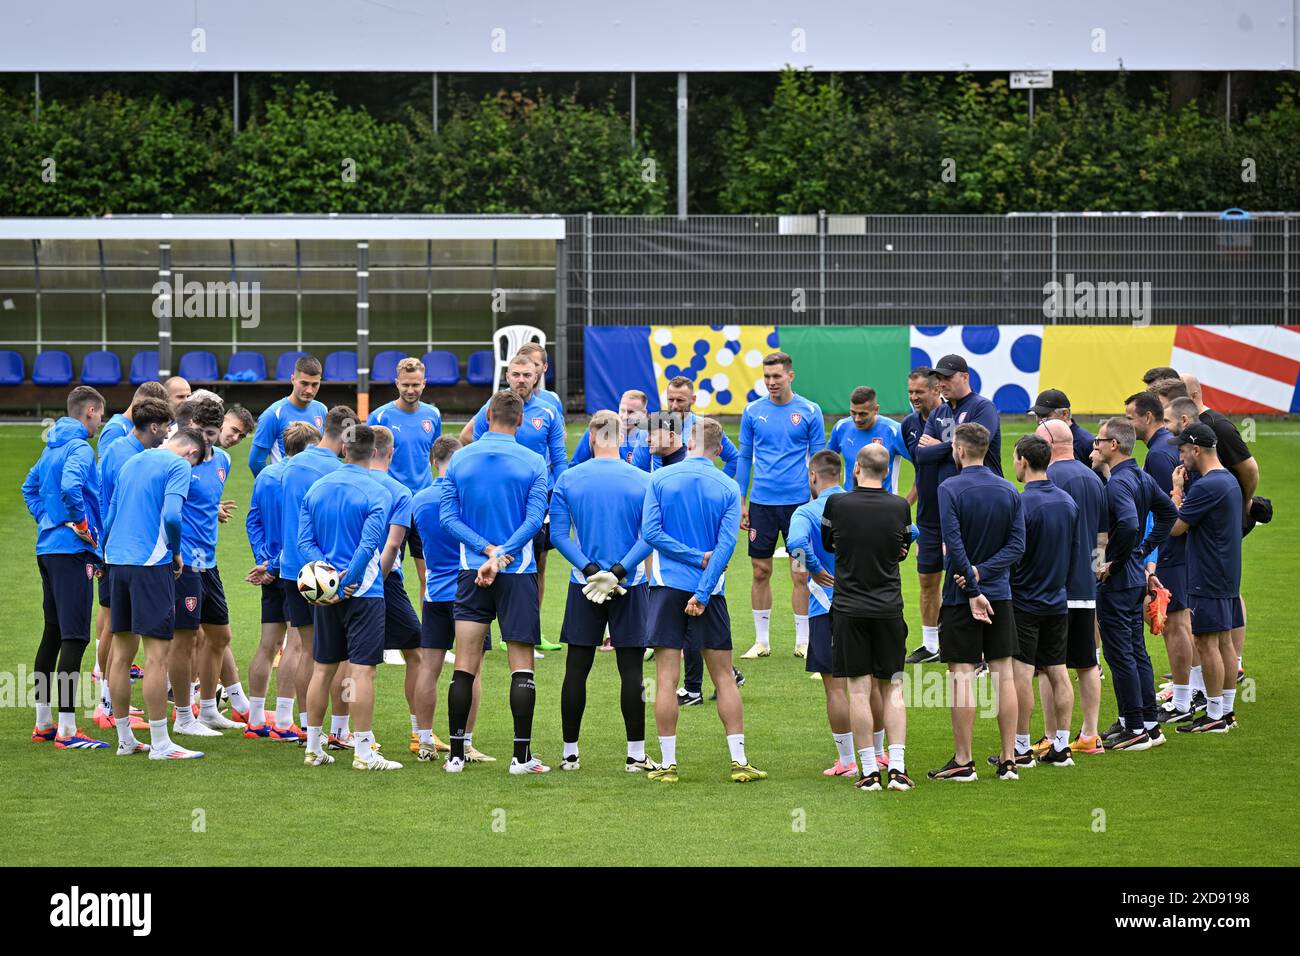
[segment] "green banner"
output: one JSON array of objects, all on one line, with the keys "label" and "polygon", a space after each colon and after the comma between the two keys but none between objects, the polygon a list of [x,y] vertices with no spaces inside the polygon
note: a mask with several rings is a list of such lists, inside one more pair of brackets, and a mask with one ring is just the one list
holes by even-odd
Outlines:
[{"label": "green banner", "polygon": [[792,356],[796,373],[794,388],[797,393],[819,404],[825,414],[848,414],[850,394],[855,387],[865,385],[876,389],[881,410],[884,414],[899,415],[912,411],[907,396],[907,377],[910,357],[909,326],[780,326],[778,330],[780,348]]}]

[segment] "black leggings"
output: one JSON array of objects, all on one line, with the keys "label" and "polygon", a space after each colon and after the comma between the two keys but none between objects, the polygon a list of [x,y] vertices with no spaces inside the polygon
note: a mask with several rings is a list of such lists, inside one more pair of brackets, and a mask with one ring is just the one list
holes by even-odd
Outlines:
[{"label": "black leggings", "polygon": [[57,701],[57,710],[62,713],[75,712],[78,695],[81,662],[88,645],[85,641],[62,640],[56,625],[52,628],[47,625],[36,654],[34,672],[36,702],[42,704],[50,704],[52,700]]},{"label": "black leggings", "polygon": [[[566,667],[561,697],[563,740],[569,743],[577,743],[586,703],[586,683],[596,655],[596,647],[570,644],[566,652]],[[614,648],[620,679],[620,705],[628,741],[645,740],[645,706],[642,682],[643,647]]]}]

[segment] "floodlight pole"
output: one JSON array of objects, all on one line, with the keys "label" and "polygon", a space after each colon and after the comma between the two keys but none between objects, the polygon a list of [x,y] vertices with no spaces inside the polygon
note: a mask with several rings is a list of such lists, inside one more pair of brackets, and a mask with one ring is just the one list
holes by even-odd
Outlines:
[{"label": "floodlight pole", "polygon": [[677,83],[677,214],[679,219],[684,220],[687,216],[687,123],[688,97],[687,74],[679,71]]},{"label": "floodlight pole", "polygon": [[637,99],[636,84],[636,73],[632,73],[630,83],[630,141],[633,148],[635,148],[636,138],[636,103]]},{"label": "floodlight pole", "polygon": [[439,84],[438,73],[434,72],[432,78],[432,129],[435,136],[439,130]]}]

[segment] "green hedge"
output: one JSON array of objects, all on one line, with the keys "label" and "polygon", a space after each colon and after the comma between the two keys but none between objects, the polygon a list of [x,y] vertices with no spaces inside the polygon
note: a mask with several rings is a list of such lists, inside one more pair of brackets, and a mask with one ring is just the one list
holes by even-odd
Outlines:
[{"label": "green hedge", "polygon": [[[759,101],[712,86],[706,102],[693,104],[693,211],[726,213],[1004,213],[1009,211],[1159,209],[1300,209],[1300,108],[1291,81],[1279,78],[1267,104],[1226,129],[1221,116],[1192,104],[1175,110],[1159,86],[1138,89],[1139,80],[1118,74],[1111,83],[1059,74],[1057,89],[1038,93],[1034,126],[1028,124],[1025,93],[1009,90],[1005,80],[966,76],[838,77],[787,71]],[[240,212],[663,213],[673,203],[673,155],[654,145],[672,141],[665,112],[646,108],[635,144],[629,141],[627,117],[609,100],[511,92],[457,100],[435,136],[423,111],[345,105],[329,90],[297,82],[258,96],[245,129],[232,136],[228,111],[217,105],[106,92],[46,100],[36,121],[29,99],[0,90],[0,215],[72,216],[154,212]],[[1247,160],[1256,181],[1242,180]]]}]

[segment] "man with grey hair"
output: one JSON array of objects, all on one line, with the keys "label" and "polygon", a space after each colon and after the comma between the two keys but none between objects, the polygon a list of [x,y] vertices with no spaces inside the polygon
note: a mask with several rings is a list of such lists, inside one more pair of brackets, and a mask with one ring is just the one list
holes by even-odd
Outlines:
[{"label": "man with grey hair", "polygon": [[[1103,422],[1095,442],[1099,459],[1109,468],[1106,496],[1108,521],[1107,549],[1097,571],[1098,584],[1097,615],[1104,653],[1111,670],[1120,718],[1102,737],[1105,750],[1148,750],[1166,742],[1159,725],[1152,666],[1144,641],[1143,600],[1150,583],[1143,567],[1149,554],[1166,540],[1176,517],[1176,508],[1151,476],[1139,469],[1132,455],[1136,439],[1135,427],[1124,417],[1113,417]],[[1150,534],[1143,540],[1148,514],[1155,517]]]}]

